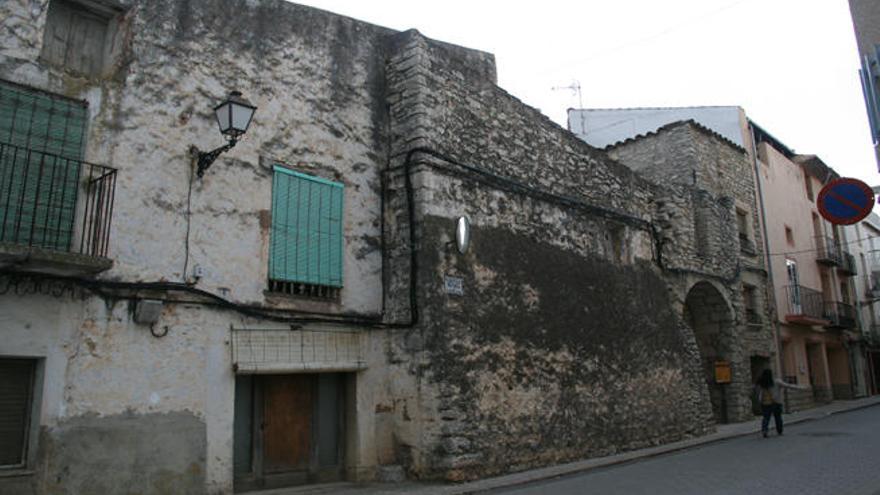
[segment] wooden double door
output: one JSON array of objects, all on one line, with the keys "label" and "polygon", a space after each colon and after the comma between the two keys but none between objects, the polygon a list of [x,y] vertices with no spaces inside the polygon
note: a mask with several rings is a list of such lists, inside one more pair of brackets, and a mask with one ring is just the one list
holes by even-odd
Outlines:
[{"label": "wooden double door", "polygon": [[297,485],[316,482],[336,481],[343,478],[344,412],[346,375],[338,373],[318,374],[258,375],[241,375],[236,378],[236,391],[234,437],[234,462],[236,491]]}]

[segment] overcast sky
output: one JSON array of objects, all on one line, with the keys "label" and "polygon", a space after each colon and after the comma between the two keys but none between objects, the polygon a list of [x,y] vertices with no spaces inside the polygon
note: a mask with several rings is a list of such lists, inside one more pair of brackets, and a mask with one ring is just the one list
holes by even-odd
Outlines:
[{"label": "overcast sky", "polygon": [[580,106],[576,92],[566,89],[553,89],[572,85],[576,80],[581,85],[583,106],[588,108],[711,105],[737,105],[743,107],[749,117],[798,153],[817,154],[843,176],[858,177],[873,186],[880,184],[870,140],[865,109],[857,73],[859,61],[847,0],[603,0],[518,2],[487,0],[404,1],[400,0],[310,0],[298,2],[399,30],[416,28],[428,37],[494,53],[501,87],[565,127],[567,108]]}]

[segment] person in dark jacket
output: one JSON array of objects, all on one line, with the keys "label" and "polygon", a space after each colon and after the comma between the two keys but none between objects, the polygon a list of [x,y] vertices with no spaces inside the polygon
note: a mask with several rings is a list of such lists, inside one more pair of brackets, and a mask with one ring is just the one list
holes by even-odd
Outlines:
[{"label": "person in dark jacket", "polygon": [[776,430],[778,435],[783,435],[782,405],[783,399],[782,388],[787,388],[803,390],[810,388],[806,387],[790,384],[778,379],[774,380],[771,369],[765,369],[757,381],[755,388],[756,398],[761,406],[762,414],[762,422],[761,426],[763,438],[768,436],[769,422],[771,415],[774,417]]}]

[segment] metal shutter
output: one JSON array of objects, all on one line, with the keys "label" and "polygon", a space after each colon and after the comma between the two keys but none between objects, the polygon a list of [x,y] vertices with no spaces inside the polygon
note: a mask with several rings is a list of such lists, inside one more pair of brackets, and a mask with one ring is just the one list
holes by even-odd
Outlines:
[{"label": "metal shutter", "polygon": [[8,359],[0,359],[0,466],[19,466],[24,464],[29,425],[35,361],[27,359]]},{"label": "metal shutter", "polygon": [[25,88],[0,81],[0,241],[17,243],[65,251],[70,248],[87,117],[87,107],[85,103]]},{"label": "metal shutter", "polygon": [[295,172],[279,167],[274,167],[272,207],[272,224],[270,242],[269,278],[273,280],[289,281],[334,287],[342,287],[342,250],[343,184]]}]

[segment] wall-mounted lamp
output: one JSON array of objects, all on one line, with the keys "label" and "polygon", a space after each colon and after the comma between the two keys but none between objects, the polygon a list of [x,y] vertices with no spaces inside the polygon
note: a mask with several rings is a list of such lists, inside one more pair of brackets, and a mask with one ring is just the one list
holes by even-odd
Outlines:
[{"label": "wall-mounted lamp", "polygon": [[228,140],[227,144],[211,151],[203,152],[195,149],[198,158],[197,167],[197,174],[200,179],[205,172],[217,158],[221,154],[227,151],[236,145],[238,140],[247,130],[257,107],[244,98],[239,91],[232,91],[224,102],[217,106],[214,110],[220,131]]}]

